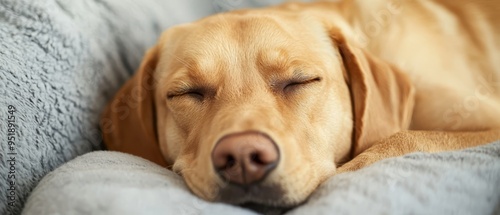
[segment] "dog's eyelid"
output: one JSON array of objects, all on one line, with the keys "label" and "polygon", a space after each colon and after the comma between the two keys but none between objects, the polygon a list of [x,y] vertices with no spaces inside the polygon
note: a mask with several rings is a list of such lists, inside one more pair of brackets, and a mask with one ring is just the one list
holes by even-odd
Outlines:
[{"label": "dog's eyelid", "polygon": [[305,84],[317,81],[321,81],[321,77],[305,77],[307,78],[302,78],[297,80],[291,79],[293,80],[289,81],[289,85],[294,84]]},{"label": "dog's eyelid", "polygon": [[317,82],[319,82],[323,79],[320,77],[310,77],[306,78],[302,78],[297,80],[298,79],[292,79],[284,84],[283,91],[284,92],[286,93],[294,91],[296,88],[302,86]]},{"label": "dog's eyelid", "polygon": [[167,93],[167,99],[169,99],[169,100],[177,97],[186,96],[190,96],[199,100],[203,100],[206,94],[204,89],[200,88],[181,88],[183,89],[179,89],[171,91]]},{"label": "dog's eyelid", "polygon": [[315,82],[317,82],[321,81],[321,77],[303,77],[299,79],[292,79],[288,81],[287,82],[284,87],[285,88],[291,86],[307,84]]}]

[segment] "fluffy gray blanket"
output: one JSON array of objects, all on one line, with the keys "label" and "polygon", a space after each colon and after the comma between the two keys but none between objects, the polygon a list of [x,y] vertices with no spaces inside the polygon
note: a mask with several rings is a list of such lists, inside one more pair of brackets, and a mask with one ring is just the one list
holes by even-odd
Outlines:
[{"label": "fluffy gray blanket", "polygon": [[[287,214],[445,214],[500,214],[500,141],[492,144],[460,151],[433,154],[417,153],[381,161],[359,171],[334,176],[320,187],[305,204],[288,212]],[[180,177],[172,172],[150,162],[134,156],[115,152],[95,152],[81,156],[57,169],[45,177],[31,195],[22,214],[28,215],[51,214],[109,214],[113,215],[134,214],[254,214],[253,211],[219,203],[210,203],[199,199],[190,193]],[[279,212],[270,210],[267,214],[276,214]]]}]

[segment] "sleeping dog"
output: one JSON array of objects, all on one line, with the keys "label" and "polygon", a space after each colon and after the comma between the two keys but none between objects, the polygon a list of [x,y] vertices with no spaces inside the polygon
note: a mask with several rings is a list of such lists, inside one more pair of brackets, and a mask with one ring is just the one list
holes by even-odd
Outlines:
[{"label": "sleeping dog", "polygon": [[195,22],[172,27],[163,33],[157,44],[148,51],[138,71],[120,90],[105,110],[100,124],[107,148],[140,156],[171,169],[182,176],[193,193],[206,200],[240,204],[248,203],[289,208],[304,201],[318,185],[334,174],[356,170],[379,160],[417,151],[434,152],[467,148],[500,139],[500,12],[500,2],[484,0],[370,0],[348,0],[340,2],[292,3],[261,9],[241,10],[214,15]]}]

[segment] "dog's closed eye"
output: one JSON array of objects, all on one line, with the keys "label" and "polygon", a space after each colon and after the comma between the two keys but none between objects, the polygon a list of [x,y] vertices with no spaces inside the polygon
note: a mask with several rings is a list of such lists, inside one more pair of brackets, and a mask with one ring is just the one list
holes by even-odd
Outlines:
[{"label": "dog's closed eye", "polygon": [[205,99],[206,90],[199,88],[184,88],[186,89],[182,89],[175,91],[170,92],[166,95],[169,100],[177,98],[190,98],[194,99],[198,101],[203,101],[204,97]]},{"label": "dog's closed eye", "polygon": [[321,81],[321,78],[319,77],[314,77],[312,78],[306,78],[294,79],[284,82],[283,86],[283,92],[288,93],[292,92],[300,87],[302,87],[309,84],[314,83]]}]

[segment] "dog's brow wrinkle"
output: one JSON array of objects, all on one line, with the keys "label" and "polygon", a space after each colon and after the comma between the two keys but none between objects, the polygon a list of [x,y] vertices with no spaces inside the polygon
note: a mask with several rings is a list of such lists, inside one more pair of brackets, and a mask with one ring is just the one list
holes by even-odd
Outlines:
[{"label": "dog's brow wrinkle", "polygon": [[260,67],[263,67],[260,69],[263,69],[267,67],[274,68],[280,68],[284,67],[289,64],[289,60],[290,58],[283,49],[279,48],[281,49],[274,49],[262,51],[258,53],[257,62]]},{"label": "dog's brow wrinkle", "polygon": [[305,77],[303,76],[308,76],[304,74],[302,69],[295,69],[293,72],[292,78],[293,76],[294,80],[295,78],[299,79]]},{"label": "dog's brow wrinkle", "polygon": [[182,59],[176,55],[171,53],[168,53],[168,54],[183,65],[187,68],[191,70],[194,70],[194,68],[186,61]]},{"label": "dog's brow wrinkle", "polygon": [[192,89],[191,85],[183,81],[180,81],[172,85],[176,86],[171,90],[174,94],[178,94],[186,92]]}]

